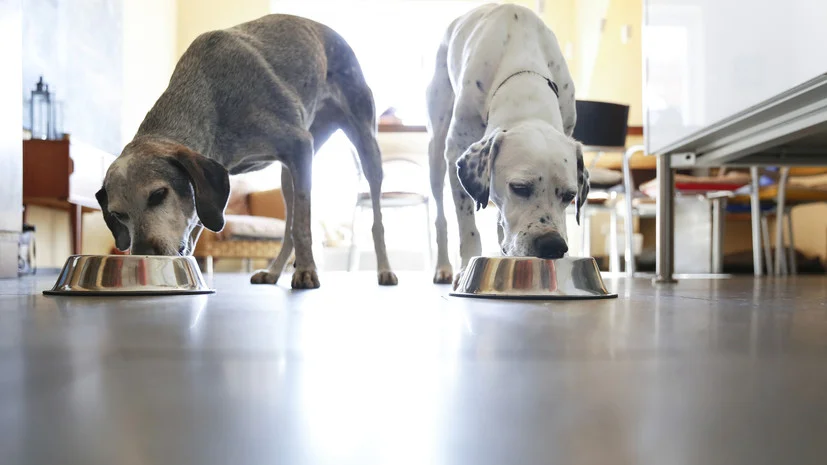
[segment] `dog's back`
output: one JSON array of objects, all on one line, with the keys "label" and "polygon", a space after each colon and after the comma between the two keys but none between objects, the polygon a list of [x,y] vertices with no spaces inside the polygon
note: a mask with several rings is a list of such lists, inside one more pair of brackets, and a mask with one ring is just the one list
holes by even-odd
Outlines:
[{"label": "dog's back", "polygon": [[565,129],[569,134],[574,126],[574,88],[573,81],[556,37],[543,20],[530,9],[519,5],[509,4],[487,4],[476,8],[453,21],[446,31],[442,44],[445,54],[437,56],[445,58],[450,81],[456,96],[467,107],[474,107],[482,114],[495,86],[517,70],[531,70],[547,76],[560,87],[558,99],[563,106],[571,107],[571,111],[566,111]]},{"label": "dog's back", "polygon": [[[222,159],[239,153],[237,134],[246,134],[245,140],[248,145],[257,137],[268,137],[272,123],[308,128],[313,119],[313,112],[319,102],[338,92],[338,87],[349,87],[354,82],[365,84],[353,51],[343,38],[330,28],[314,21],[291,15],[273,14],[229,28],[204,33],[197,37],[184,53],[176,66],[167,89],[150,111],[138,131],[138,135],[149,134],[165,136],[180,141],[206,156]],[[213,135],[214,139],[208,144],[190,137],[192,127],[200,127],[200,133]]]},{"label": "dog's back", "polygon": [[363,82],[361,70],[352,49],[340,35],[326,25],[298,16],[279,14],[272,14],[231,28],[226,31],[256,50],[276,72],[283,81],[294,83],[303,83],[303,87],[296,85],[296,90],[308,104],[306,99],[315,97],[318,93],[312,92],[315,86],[322,85],[328,80],[332,80],[331,84],[338,84],[350,77],[357,78]]}]

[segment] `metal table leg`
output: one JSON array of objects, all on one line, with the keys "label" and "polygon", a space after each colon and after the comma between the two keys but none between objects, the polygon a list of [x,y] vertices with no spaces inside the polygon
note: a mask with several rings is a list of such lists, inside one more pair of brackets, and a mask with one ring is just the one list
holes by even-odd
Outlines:
[{"label": "metal table leg", "polygon": [[751,181],[750,201],[751,209],[752,244],[753,254],[754,276],[762,276],[763,272],[763,268],[761,252],[761,227],[760,223],[762,219],[760,208],[759,185],[759,176],[758,167],[754,166],[750,167]]},{"label": "metal table leg", "polygon": [[668,154],[657,158],[657,176],[659,189],[656,201],[657,210],[656,233],[656,275],[653,282],[661,284],[675,283],[674,274],[674,174],[671,167],[671,158]]},{"label": "metal table leg", "polygon": [[716,197],[711,199],[712,205],[712,243],[711,266],[712,273],[718,274],[723,273],[723,247],[725,216],[724,214],[726,199],[721,197]]}]

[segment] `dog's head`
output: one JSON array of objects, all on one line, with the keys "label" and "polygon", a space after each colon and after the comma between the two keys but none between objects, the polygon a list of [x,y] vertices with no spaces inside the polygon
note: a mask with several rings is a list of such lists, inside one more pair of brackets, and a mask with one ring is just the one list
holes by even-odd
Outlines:
[{"label": "dog's head", "polygon": [[203,226],[217,232],[224,228],[224,211],[228,201],[230,189],[228,172],[222,165],[197,153],[182,145],[164,141],[144,141],[131,142],[107,171],[102,188],[96,194],[106,222],[115,239],[117,249],[124,251],[130,249],[135,255],[187,255],[191,253]]},{"label": "dog's head", "polygon": [[504,254],[514,256],[531,256],[545,258],[561,258],[568,250],[566,226],[566,208],[574,202],[578,225],[580,209],[585,202],[589,190],[588,173],[584,168],[581,144],[543,123],[529,122],[507,130],[495,129],[465,151],[457,162],[459,180],[466,191],[477,203],[477,209],[486,207],[490,198],[499,211],[500,223],[504,234],[500,246]]}]

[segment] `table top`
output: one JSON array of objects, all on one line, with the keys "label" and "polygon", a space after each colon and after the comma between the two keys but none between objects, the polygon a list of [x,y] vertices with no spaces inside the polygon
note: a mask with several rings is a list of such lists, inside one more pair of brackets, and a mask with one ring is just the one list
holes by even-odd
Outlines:
[{"label": "table top", "polygon": [[319,290],[291,292],[288,278],[278,286],[251,286],[244,275],[215,275],[215,295],[131,298],[44,297],[40,292],[53,284],[55,276],[0,281],[0,441],[4,464],[58,463],[91,465],[120,463],[211,464],[241,463],[334,464],[442,463],[447,464],[564,463],[644,464],[648,463],[821,464],[827,456],[827,343],[827,278],[802,276],[787,280],[683,280],[675,287],[656,288],[647,280],[607,280],[607,286],[621,295],[617,300],[538,302],[468,299],[448,296],[448,287],[433,285],[425,273],[401,273],[399,287],[378,287],[373,273],[323,273]]},{"label": "table top", "polygon": [[653,155],[663,156],[690,153],[696,156],[683,162],[680,157],[673,158],[673,167],[713,166],[788,165],[815,166],[827,165],[827,159],[824,155],[827,150],[827,72],[698,131],[668,146],[652,151]]}]

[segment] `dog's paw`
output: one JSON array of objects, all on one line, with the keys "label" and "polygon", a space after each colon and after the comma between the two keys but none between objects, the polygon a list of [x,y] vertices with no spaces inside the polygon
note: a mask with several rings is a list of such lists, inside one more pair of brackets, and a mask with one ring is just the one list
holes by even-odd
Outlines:
[{"label": "dog's paw", "polygon": [[451,266],[441,267],[437,269],[433,279],[433,284],[451,284],[453,277],[453,272]]},{"label": "dog's paw", "polygon": [[275,284],[278,280],[280,275],[266,270],[259,270],[252,275],[250,279],[251,284]]},{"label": "dog's paw", "polygon": [[320,287],[318,275],[316,270],[296,270],[293,275],[291,285],[293,289],[315,289]]},{"label": "dog's paw", "polygon": [[387,271],[378,271],[378,281],[379,285],[393,286],[398,284],[398,279],[394,272],[389,270]]}]

